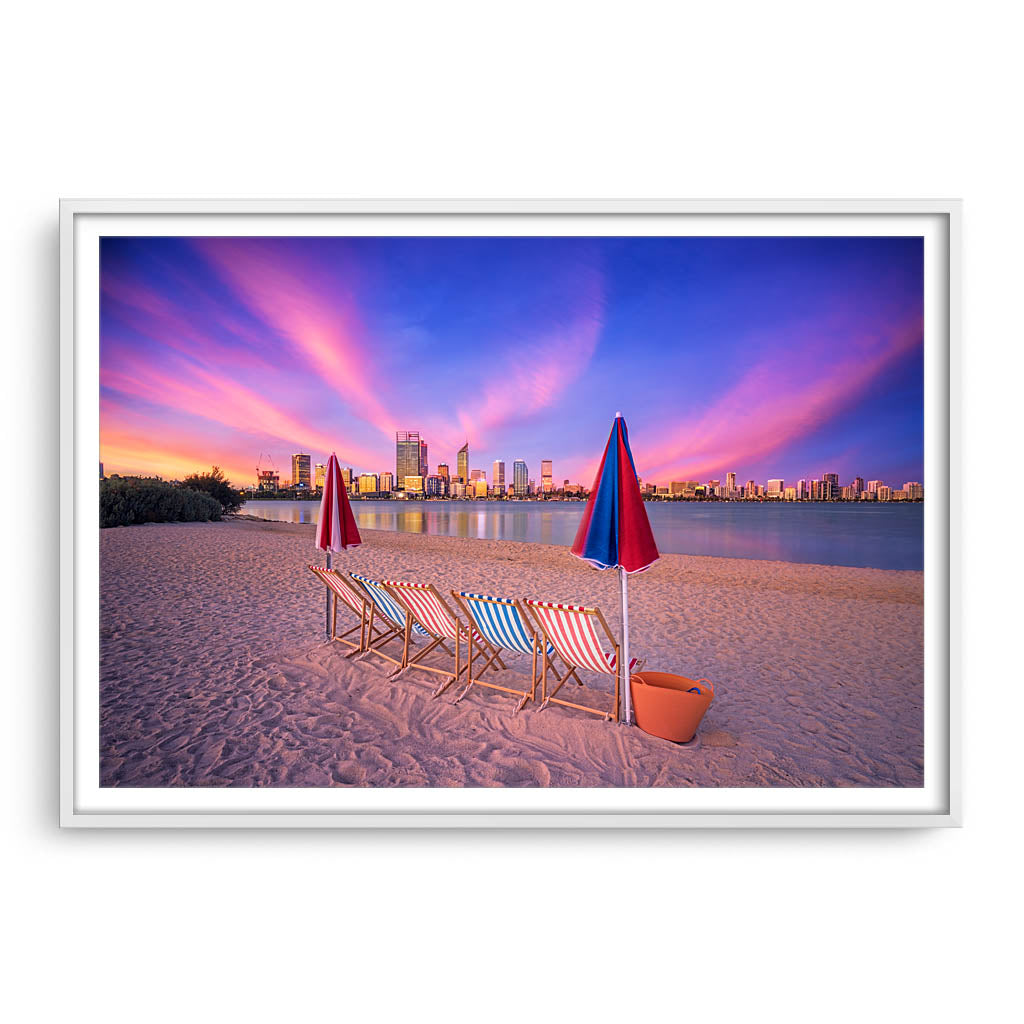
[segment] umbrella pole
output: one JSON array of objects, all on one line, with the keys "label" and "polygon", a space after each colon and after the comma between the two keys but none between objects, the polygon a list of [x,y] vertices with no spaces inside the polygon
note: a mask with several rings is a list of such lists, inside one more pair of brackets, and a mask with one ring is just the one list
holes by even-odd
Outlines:
[{"label": "umbrella pole", "polygon": [[[325,636],[329,638],[331,633],[330,622],[330,592],[329,588],[325,588],[326,592],[325,601]],[[332,566],[332,553],[328,547],[326,554],[326,567],[329,571]]]},{"label": "umbrella pole", "polygon": [[627,574],[624,568],[620,565],[619,570],[621,590],[622,640],[620,653],[621,669],[624,682],[622,690],[623,710],[623,720],[626,725],[632,725],[632,713],[629,665],[630,661],[627,580]]}]

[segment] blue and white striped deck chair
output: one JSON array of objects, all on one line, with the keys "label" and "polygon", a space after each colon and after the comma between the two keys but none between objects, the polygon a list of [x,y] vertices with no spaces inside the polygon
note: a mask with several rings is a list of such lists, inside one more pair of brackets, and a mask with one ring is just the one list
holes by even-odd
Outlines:
[{"label": "blue and white striped deck chair", "polygon": [[[349,572],[350,576],[365,593],[371,602],[370,625],[371,630],[376,618],[378,628],[383,628],[383,635],[367,646],[365,654],[373,654],[397,666],[399,672],[408,664],[409,646],[412,635],[427,637],[431,634],[411,618],[381,583],[359,573]],[[395,658],[382,649],[394,640],[400,640],[403,645],[401,658]]]},{"label": "blue and white striped deck chair", "polygon": [[[473,667],[474,649],[472,630],[470,634],[467,685],[454,703],[459,702],[475,684],[515,695],[521,698],[513,713],[522,709],[530,699],[535,700],[538,680],[538,658],[541,654],[543,641],[534,624],[518,600],[464,592],[451,591],[452,595],[462,608],[472,624],[492,647],[493,651],[475,675]],[[501,650],[532,656],[532,676],[530,688],[526,690],[501,685],[479,678],[494,662]],[[549,653],[554,651],[549,645]]]}]

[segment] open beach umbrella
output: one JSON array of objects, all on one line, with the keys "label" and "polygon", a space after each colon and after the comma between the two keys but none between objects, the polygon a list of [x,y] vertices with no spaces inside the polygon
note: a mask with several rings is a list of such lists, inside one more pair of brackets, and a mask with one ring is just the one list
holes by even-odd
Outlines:
[{"label": "open beach umbrella", "polygon": [[[328,461],[316,533],[316,548],[326,552],[326,566],[329,570],[332,565],[332,552],[344,550],[348,547],[360,544],[361,540],[351,508],[336,455],[332,453]],[[330,592],[327,591],[327,604],[326,633],[330,636]]]},{"label": "open beach umbrella", "polygon": [[627,725],[632,723],[629,671],[628,603],[627,576],[647,569],[659,556],[642,497],[629,444],[625,420],[617,413],[571,552],[601,570],[618,568],[620,577],[622,621],[622,635],[620,664],[623,677],[623,718]]}]

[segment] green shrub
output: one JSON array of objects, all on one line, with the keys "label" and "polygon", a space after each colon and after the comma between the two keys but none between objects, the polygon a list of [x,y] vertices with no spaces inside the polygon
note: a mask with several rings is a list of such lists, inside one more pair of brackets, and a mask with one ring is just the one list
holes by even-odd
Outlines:
[{"label": "green shrub", "polygon": [[155,522],[179,522],[220,520],[223,506],[213,496],[183,487],[178,487],[155,478],[125,477],[113,477],[100,481],[100,528]]},{"label": "green shrub", "polygon": [[238,510],[243,505],[243,499],[226,478],[218,466],[213,466],[210,473],[198,474],[191,474],[182,481],[182,486],[190,489],[210,495],[218,500],[224,512],[230,513]]}]

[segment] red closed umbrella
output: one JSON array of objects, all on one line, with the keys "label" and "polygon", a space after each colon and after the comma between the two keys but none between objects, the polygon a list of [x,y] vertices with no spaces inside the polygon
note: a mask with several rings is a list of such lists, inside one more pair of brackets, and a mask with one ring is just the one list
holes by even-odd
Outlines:
[{"label": "red closed umbrella", "polygon": [[[329,570],[332,565],[332,552],[341,551],[361,543],[359,532],[352,512],[336,455],[332,453],[328,461],[316,533],[316,548],[326,552],[326,566]],[[330,636],[330,596],[328,591],[326,631]]]}]

